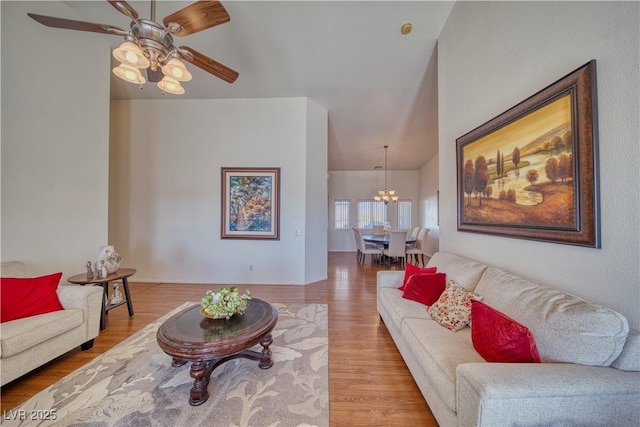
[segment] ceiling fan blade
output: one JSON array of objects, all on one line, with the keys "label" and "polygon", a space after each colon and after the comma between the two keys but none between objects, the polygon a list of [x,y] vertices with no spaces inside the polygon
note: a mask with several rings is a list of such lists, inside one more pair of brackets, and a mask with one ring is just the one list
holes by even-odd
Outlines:
[{"label": "ceiling fan blade", "polygon": [[47,16],[30,13],[28,14],[31,18],[44,25],[49,27],[74,30],[102,33],[122,36],[127,35],[127,31],[111,25],[86,22]]},{"label": "ceiling fan blade", "polygon": [[157,68],[154,72],[150,67],[148,68],[147,69],[147,81],[156,83],[162,80],[164,76],[163,71],[159,68]]},{"label": "ceiling fan blade", "polygon": [[178,24],[180,27],[171,31],[177,36],[186,36],[230,21],[230,17],[223,5],[218,1],[202,0],[194,3],[184,8],[165,17],[162,21],[167,28],[171,22]]},{"label": "ceiling fan blade", "polygon": [[138,19],[138,14],[136,10],[129,4],[123,0],[108,0],[109,3],[120,12],[135,21]]},{"label": "ceiling fan blade", "polygon": [[239,73],[228,67],[210,58],[191,48],[184,46],[178,48],[178,52],[183,59],[191,64],[224,80],[232,84],[238,77]]}]

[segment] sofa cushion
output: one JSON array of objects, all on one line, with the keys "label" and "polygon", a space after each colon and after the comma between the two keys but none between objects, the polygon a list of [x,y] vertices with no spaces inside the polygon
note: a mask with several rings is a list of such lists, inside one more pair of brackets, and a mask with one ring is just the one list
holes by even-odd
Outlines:
[{"label": "sofa cushion", "polygon": [[431,258],[428,263],[428,267],[436,267],[438,272],[442,272],[446,274],[448,280],[453,280],[465,289],[470,291],[474,290],[483,273],[488,266],[450,253],[436,252]]},{"label": "sofa cushion", "polygon": [[0,341],[1,352],[2,358],[6,358],[24,351],[51,338],[58,336],[67,331],[82,325],[84,317],[82,309],[66,309],[26,318],[18,319],[3,323],[1,327],[2,333],[2,337]]},{"label": "sofa cushion", "polygon": [[473,326],[471,331],[472,343],[477,352],[488,362],[521,363],[539,363],[540,359],[534,337],[530,330],[508,316],[478,300],[472,300],[471,315]]},{"label": "sofa cushion", "polygon": [[428,310],[428,312],[433,320],[451,331],[457,331],[463,328],[469,324],[472,299],[481,299],[480,295],[467,291],[454,281],[449,281],[446,285],[446,287],[438,299]]},{"label": "sofa cushion", "polygon": [[484,297],[484,302],[511,317],[529,328],[535,337],[538,350],[542,362],[564,362],[595,366],[610,366],[622,351],[629,329],[626,318],[614,311],[586,301],[574,296],[542,286],[507,273],[497,268],[487,268],[476,288],[476,292]]},{"label": "sofa cushion", "polygon": [[56,290],[63,273],[61,272],[33,278],[26,278],[22,277],[14,278],[0,278],[0,322],[4,322],[59,310],[63,310],[57,295]]},{"label": "sofa cushion", "polygon": [[428,319],[405,318],[401,329],[402,335],[406,342],[411,356],[403,354],[403,358],[412,357],[421,362],[420,367],[434,385],[434,389],[452,412],[456,412],[456,369],[458,365],[466,363],[486,363],[482,357],[476,352],[471,343],[471,331],[468,327],[457,332],[453,332]]},{"label": "sofa cushion", "polygon": [[403,294],[403,298],[419,302],[425,305],[430,306],[437,301],[444,290],[446,285],[446,275],[443,273],[434,273],[430,274],[413,274],[409,279],[405,287]]},{"label": "sofa cushion", "polygon": [[399,290],[404,291],[404,290],[411,276],[415,274],[428,273],[436,273],[437,269],[435,267],[421,268],[411,264],[406,264],[405,271],[403,283]]},{"label": "sofa cushion", "polygon": [[380,301],[380,305],[386,310],[391,318],[390,321],[399,328],[404,318],[419,318],[430,319],[427,309],[423,304],[413,301],[403,299],[403,293],[396,288],[380,288],[378,297]]},{"label": "sofa cushion", "polygon": [[640,333],[634,330],[630,330],[628,335],[622,352],[620,355],[611,365],[613,367],[620,370],[637,372],[640,371]]}]

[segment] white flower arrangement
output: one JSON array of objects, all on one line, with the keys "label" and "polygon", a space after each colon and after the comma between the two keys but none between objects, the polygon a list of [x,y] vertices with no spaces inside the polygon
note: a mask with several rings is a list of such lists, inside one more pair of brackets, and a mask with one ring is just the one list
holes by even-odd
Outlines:
[{"label": "white flower arrangement", "polygon": [[219,288],[214,291],[208,290],[204,298],[202,298],[200,311],[203,316],[216,319],[228,318],[237,313],[245,313],[248,301],[252,298],[248,289],[245,294],[240,294],[236,286],[230,288]]}]

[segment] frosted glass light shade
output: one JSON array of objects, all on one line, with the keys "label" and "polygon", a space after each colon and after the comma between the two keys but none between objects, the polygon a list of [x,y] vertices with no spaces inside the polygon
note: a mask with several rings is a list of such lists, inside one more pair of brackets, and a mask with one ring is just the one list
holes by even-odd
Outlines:
[{"label": "frosted glass light shade", "polygon": [[166,65],[162,67],[162,71],[164,75],[179,81],[190,81],[192,78],[192,76],[185,66],[181,61],[176,58],[173,58],[168,61]]},{"label": "frosted glass light shade", "polygon": [[160,89],[165,92],[177,95],[184,94],[185,92],[184,88],[180,84],[180,82],[170,77],[165,76],[161,81],[157,84]]},{"label": "frosted glass light shade", "polygon": [[120,78],[131,83],[142,85],[146,82],[145,78],[142,75],[138,68],[133,67],[123,63],[117,67],[113,69],[113,73]]},{"label": "frosted glass light shade", "polygon": [[147,68],[150,66],[150,62],[144,55],[141,49],[135,44],[129,41],[125,41],[117,48],[113,51],[113,55],[116,59],[122,63],[138,68]]}]

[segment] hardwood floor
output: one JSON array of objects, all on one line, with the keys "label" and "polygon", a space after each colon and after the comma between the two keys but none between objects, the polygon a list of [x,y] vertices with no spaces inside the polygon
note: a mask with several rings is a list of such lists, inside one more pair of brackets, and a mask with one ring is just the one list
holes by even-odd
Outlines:
[{"label": "hardwood floor", "polygon": [[[241,289],[249,289],[253,296],[272,302],[326,303],[329,308],[329,376],[330,426],[434,426],[438,425],[401,357],[385,326],[380,322],[376,307],[376,271],[390,267],[370,264],[368,257],[364,266],[356,264],[355,253],[329,253],[328,279],[305,286],[275,285],[254,285],[240,286]],[[74,350],[25,376],[1,388],[1,411],[8,411],[139,330],[152,321],[186,301],[200,301],[206,290],[223,285],[190,284],[135,283],[135,275],[130,282],[135,315],[129,319],[125,305],[115,309],[108,314],[106,329],[97,337],[93,348],[87,351]]]}]

